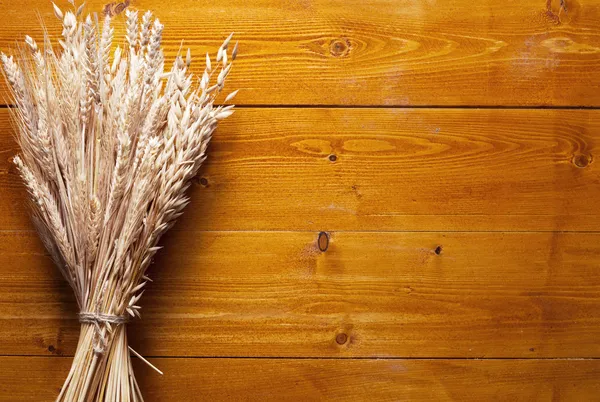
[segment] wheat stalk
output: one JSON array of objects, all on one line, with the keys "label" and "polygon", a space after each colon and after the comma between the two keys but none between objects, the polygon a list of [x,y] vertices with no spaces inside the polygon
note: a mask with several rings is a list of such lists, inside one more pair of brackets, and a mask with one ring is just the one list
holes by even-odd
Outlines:
[{"label": "wheat stalk", "polygon": [[[128,347],[125,324],[129,318],[140,317],[139,301],[148,278],[147,271],[163,234],[172,226],[189,201],[186,191],[205,158],[206,148],[218,122],[233,113],[233,106],[216,106],[215,101],[222,89],[237,54],[237,46],[229,53],[231,34],[219,48],[214,61],[206,54],[206,65],[198,83],[190,72],[191,54],[177,56],[170,70],[164,72],[164,57],[161,45],[164,26],[147,11],[139,21],[137,12],[127,10],[125,46],[113,48],[113,31],[109,15],[100,24],[96,16],[82,17],[83,6],[73,9],[65,12],[53,4],[55,14],[62,22],[62,37],[56,50],[46,33],[42,47],[28,36],[18,53],[20,62],[2,52],[1,59],[5,77],[11,89],[16,137],[22,151],[14,160],[29,193],[34,221],[45,246],[74,292],[80,311],[81,333],[73,364],[57,401],[140,401],[142,396],[132,371],[130,352],[142,357]],[[230,101],[238,91],[228,94],[223,103]]]}]

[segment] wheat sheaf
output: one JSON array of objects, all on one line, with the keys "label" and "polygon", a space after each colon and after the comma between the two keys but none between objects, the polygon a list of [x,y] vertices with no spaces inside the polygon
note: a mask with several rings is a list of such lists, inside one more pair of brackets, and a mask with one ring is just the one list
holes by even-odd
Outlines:
[{"label": "wheat sheaf", "polygon": [[147,270],[157,250],[160,238],[176,221],[189,201],[186,191],[204,160],[207,146],[219,121],[233,114],[233,105],[225,106],[235,95],[235,91],[216,104],[237,54],[237,44],[230,49],[231,34],[222,44],[213,59],[209,54],[200,58],[205,64],[201,77],[190,73],[191,53],[177,55],[169,70],[164,70],[165,60],[162,47],[163,25],[148,12],[139,18],[138,12],[127,9],[125,13],[125,39],[122,46],[114,46],[110,13],[99,24],[97,15],[82,16],[84,7],[71,3],[70,10],[64,11],[54,4],[54,12],[62,24],[62,35],[55,46],[47,32],[39,45],[28,35],[14,56],[0,55],[5,77],[11,89],[12,114],[20,153],[14,159],[31,199],[33,221],[50,255],[73,290],[80,311],[81,333],[74,360],[57,401],[143,401],[133,372],[125,325],[129,319],[140,316],[139,301],[148,280]]}]

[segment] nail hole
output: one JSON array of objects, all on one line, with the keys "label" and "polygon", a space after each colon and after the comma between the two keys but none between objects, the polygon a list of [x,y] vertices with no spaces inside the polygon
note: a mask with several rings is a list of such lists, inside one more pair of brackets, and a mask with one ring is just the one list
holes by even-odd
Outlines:
[{"label": "nail hole", "polygon": [[590,158],[588,155],[580,154],[575,156],[574,155],[573,162],[576,166],[580,168],[584,168],[588,166],[590,162]]},{"label": "nail hole", "polygon": [[326,232],[320,232],[318,236],[318,244],[319,250],[323,252],[327,251],[329,243],[329,237]]},{"label": "nail hole", "polygon": [[336,342],[340,345],[342,345],[346,343],[348,338],[346,334],[345,333],[341,333],[336,336]]},{"label": "nail hole", "polygon": [[436,255],[440,255],[442,251],[442,246],[437,246],[434,251]]},{"label": "nail hole", "polygon": [[52,353],[55,351],[55,347],[53,345],[49,345],[48,347],[48,351]]},{"label": "nail hole", "polygon": [[337,160],[337,156],[332,154],[333,155],[329,155],[329,159],[331,162],[335,162]]},{"label": "nail hole", "polygon": [[534,349],[533,347],[529,349],[530,352],[534,352],[535,351],[535,347]]},{"label": "nail hole", "polygon": [[202,177],[199,181],[200,185],[204,186],[204,187],[208,186],[208,180],[206,178]]}]

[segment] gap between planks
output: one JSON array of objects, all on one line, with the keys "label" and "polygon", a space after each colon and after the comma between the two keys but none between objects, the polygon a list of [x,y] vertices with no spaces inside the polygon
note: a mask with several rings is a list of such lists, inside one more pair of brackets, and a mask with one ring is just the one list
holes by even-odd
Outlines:
[{"label": "gap between planks", "polygon": [[[172,233],[185,232],[189,234],[216,233],[250,233],[261,234],[266,233],[270,234],[303,233],[314,233],[318,234],[322,232],[331,233],[359,234],[366,233],[398,234],[402,233],[406,234],[415,233],[445,233],[449,234],[456,233],[469,233],[490,234],[499,233],[522,234],[550,233],[551,234],[595,234],[600,233],[600,230],[384,230],[328,230],[326,228],[311,230],[301,229],[303,230],[265,230],[261,229],[253,230],[242,229],[238,230],[195,230],[191,231],[178,229],[174,227],[167,233]],[[25,229],[0,229],[0,235],[5,234],[19,234],[38,233],[33,229],[29,230]],[[463,215],[450,215],[453,216],[465,216]],[[444,216],[442,215],[430,215],[433,216]]]},{"label": "gap between planks", "polygon": [[[232,359],[249,360],[318,360],[362,360],[383,361],[400,360],[423,361],[528,361],[591,361],[600,360],[600,357],[533,357],[529,358],[517,357],[415,357],[405,357],[401,356],[393,357],[372,357],[366,356],[346,357],[342,356],[338,357],[326,356],[321,357],[317,356],[296,356],[292,357],[284,356],[206,356],[200,355],[196,356],[178,355],[144,355],[143,357],[149,359],[217,359],[228,360]],[[72,359],[74,356],[70,354],[58,355],[26,354],[0,354],[0,358],[29,358]],[[136,355],[131,357],[137,359]]]},{"label": "gap between planks", "polygon": [[[503,105],[380,105],[376,104],[372,105],[354,105],[332,104],[316,104],[312,105],[298,104],[238,104],[234,108],[243,109],[336,109],[463,109],[468,110],[472,109],[495,110],[600,110],[600,106],[587,106],[581,105],[559,106],[549,106],[545,105],[533,106]],[[0,104],[0,109],[4,109],[15,108],[16,106],[12,104]]]}]

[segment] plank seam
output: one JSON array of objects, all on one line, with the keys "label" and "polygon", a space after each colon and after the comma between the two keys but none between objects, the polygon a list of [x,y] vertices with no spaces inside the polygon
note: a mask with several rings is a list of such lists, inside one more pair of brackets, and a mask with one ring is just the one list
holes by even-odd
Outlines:
[{"label": "plank seam", "polygon": [[[353,234],[372,233],[383,233],[387,234],[402,233],[406,234],[417,233],[442,233],[446,234],[459,233],[473,233],[484,234],[488,233],[492,234],[496,233],[535,234],[541,233],[550,234],[600,234],[600,229],[592,231],[568,230],[562,230],[558,231],[552,230],[483,230],[441,230],[437,231],[433,230],[339,230],[324,228],[312,230],[201,230],[185,231],[176,229],[172,229],[169,233],[178,233],[182,232],[191,234],[214,233],[263,233],[267,234],[286,233],[299,233],[312,234],[321,232]],[[0,235],[11,234],[37,234],[36,230],[18,229],[0,229]]]},{"label": "plank seam", "polygon": [[[238,109],[250,109],[254,108],[259,109],[475,109],[498,110],[600,110],[600,106],[572,105],[557,105],[555,106],[541,105],[534,106],[528,105],[523,106],[519,105],[376,105],[354,105],[332,104],[240,104],[234,106]],[[0,104],[0,109],[6,109],[15,108],[16,106],[12,104]]]},{"label": "plank seam", "polygon": [[[442,361],[446,360],[469,361],[504,361],[506,360],[515,361],[591,361],[600,360],[600,357],[533,357],[529,358],[521,357],[492,357],[488,358],[470,357],[367,357],[363,356],[353,357],[322,357],[300,356],[291,357],[283,356],[188,356],[168,355],[164,356],[144,355],[144,358],[153,359],[249,359],[272,360],[405,360],[428,361]],[[34,354],[30,355],[24,354],[16,354],[10,355],[4,354],[0,354],[0,358],[25,358],[29,357],[40,358],[48,358],[52,359],[59,358],[73,358],[73,355],[46,355]]]}]

